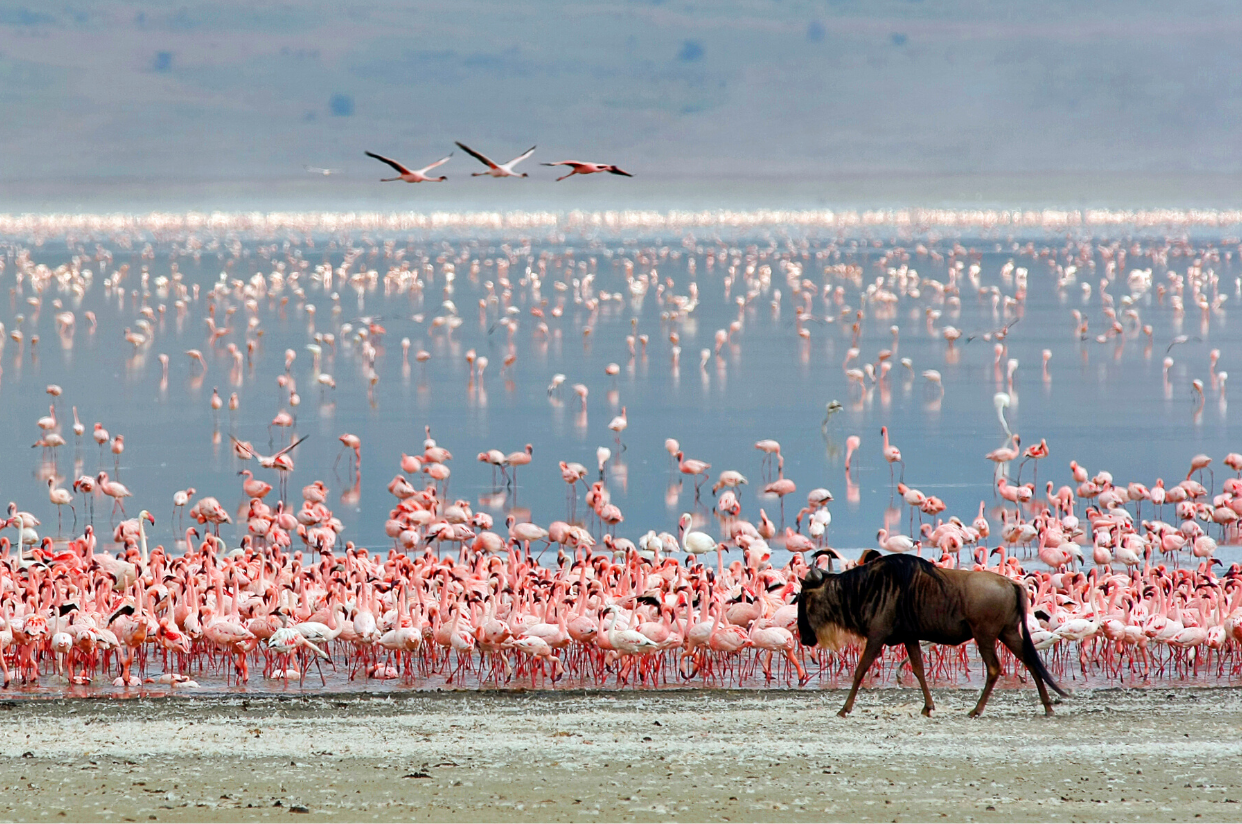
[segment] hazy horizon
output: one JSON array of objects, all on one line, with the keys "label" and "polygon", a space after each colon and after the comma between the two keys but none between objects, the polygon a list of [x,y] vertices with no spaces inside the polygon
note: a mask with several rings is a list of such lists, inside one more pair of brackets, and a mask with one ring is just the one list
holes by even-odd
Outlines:
[{"label": "hazy horizon", "polygon": [[[1242,9],[1225,3],[1128,3],[1019,5],[982,2],[683,2],[511,5],[491,2],[144,3],[105,2],[0,6],[0,96],[8,116],[0,121],[0,209],[11,212],[72,208],[600,208],[704,205],[718,200],[747,206],[884,206],[899,203],[1233,206],[1242,169],[1237,66],[1242,55]],[[369,148],[417,167],[456,150],[443,185],[378,184],[389,169],[363,155]],[[525,181],[471,180],[478,163],[453,147],[458,139],[503,161],[537,144]],[[573,179],[552,187],[553,171],[536,164],[566,158],[614,161],[636,174],[634,180]],[[314,179],[303,166],[339,169],[340,175]]]}]

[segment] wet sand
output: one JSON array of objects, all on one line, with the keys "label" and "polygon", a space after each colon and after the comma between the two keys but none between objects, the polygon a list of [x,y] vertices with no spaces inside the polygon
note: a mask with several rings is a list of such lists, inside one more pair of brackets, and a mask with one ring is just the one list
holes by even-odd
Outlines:
[{"label": "wet sand", "polygon": [[915,690],[879,689],[864,692],[851,719],[836,718],[844,692],[684,692],[604,694],[486,693],[392,696],[107,700],[21,700],[0,702],[0,818],[24,820],[396,820],[495,821],[584,820],[979,820],[1217,820],[1242,818],[1242,785],[1236,766],[1242,747],[1242,689],[1153,689],[1080,691],[1059,704],[1056,718],[1043,719],[1033,690],[998,691],[981,720],[964,717],[976,698],[974,690],[938,690],[936,717],[923,719]]}]

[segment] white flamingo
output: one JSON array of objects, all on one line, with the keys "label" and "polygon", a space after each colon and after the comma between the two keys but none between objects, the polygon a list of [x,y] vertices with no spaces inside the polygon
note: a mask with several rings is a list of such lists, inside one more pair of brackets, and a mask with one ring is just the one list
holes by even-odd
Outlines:
[{"label": "white flamingo", "polygon": [[916,549],[918,543],[914,541],[908,536],[897,534],[890,535],[887,529],[880,529],[877,535],[877,539],[880,547],[891,553],[904,553]]},{"label": "white flamingo", "polygon": [[478,176],[487,175],[499,178],[504,177],[528,177],[527,173],[517,173],[512,170],[514,166],[532,155],[536,147],[532,147],[522,154],[504,164],[497,164],[485,156],[459,142],[455,142],[457,146],[490,168],[486,171],[473,173],[472,176]]}]

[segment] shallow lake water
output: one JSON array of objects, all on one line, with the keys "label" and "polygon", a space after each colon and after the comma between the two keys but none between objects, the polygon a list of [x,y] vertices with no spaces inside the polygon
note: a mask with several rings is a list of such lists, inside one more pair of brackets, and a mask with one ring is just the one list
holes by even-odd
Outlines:
[{"label": "shallow lake water", "polygon": [[[894,500],[879,427],[887,426],[904,459],[904,479],[969,523],[983,500],[997,529],[994,467],[983,455],[1007,441],[992,398],[1008,392],[1007,425],[1029,445],[1046,439],[1051,454],[1038,465],[1038,483],[1070,484],[1069,460],[1124,482],[1182,481],[1194,453],[1213,455],[1219,492],[1223,454],[1238,448],[1229,426],[1228,389],[1213,374],[1208,352],[1220,350],[1216,372],[1230,369],[1241,335],[1229,312],[1240,292],[1235,243],[1220,232],[1172,242],[1157,230],[1065,233],[977,228],[829,228],[757,221],[744,225],[609,229],[540,216],[526,227],[511,219],[489,226],[329,232],[324,220],[304,230],[83,231],[13,234],[4,243],[6,305],[0,403],[11,449],[0,471],[2,495],[42,518],[44,533],[56,533],[45,482],[108,470],[134,491],[126,512],[147,508],[158,518],[151,540],[171,545],[183,530],[172,514],[172,491],[188,487],[217,497],[236,514],[222,534],[233,546],[245,530],[239,470],[247,465],[275,486],[276,474],[235,458],[230,434],[269,454],[299,436],[289,491],[323,478],[348,539],[378,552],[391,544],[382,528],[394,498],[385,490],[404,452],[420,452],[425,428],[454,455],[448,493],[502,519],[509,512],[541,524],[570,515],[557,461],[579,461],[596,477],[596,447],[612,449],[604,480],[625,517],[616,534],[635,539],[649,529],[673,532],[683,511],[719,535],[710,486],[721,469],[740,470],[750,481],[738,490],[744,518],[758,519],[760,507],[780,526],[781,504],[761,491],[770,478],[753,443],[765,437],[781,442],[785,476],[798,485],[783,506],[788,526],[815,486],[834,493],[828,542],[850,549],[874,545],[878,527],[907,531],[910,515]],[[57,405],[67,443],[54,463],[32,447],[54,383],[64,388]],[[484,449],[518,452],[529,442],[534,459],[510,489],[474,456]],[[15,273],[75,262],[94,273],[83,295]],[[1215,276],[1206,313],[1194,305],[1188,288],[1180,312],[1166,287],[1193,266]],[[673,466],[663,444],[670,437],[713,469],[700,494]],[[119,464],[89,438],[96,421],[126,438]],[[355,334],[366,318],[383,326],[370,372]],[[850,382],[845,369],[876,365],[887,348],[893,368],[878,381]],[[346,431],[362,438],[361,472],[352,472],[337,437]],[[288,349],[301,403],[292,409],[278,382]],[[138,347],[126,342],[125,329],[136,329],[149,306],[152,340]],[[309,348],[317,336],[334,389],[321,387]],[[687,299],[697,289],[694,310],[669,320],[672,295]],[[77,317],[73,331],[59,334],[54,299]],[[179,310],[173,286],[158,284],[175,274],[193,290]],[[213,387],[225,399],[237,392],[238,411],[210,409]],[[849,477],[843,469],[847,436],[862,438]],[[971,336],[1008,327],[999,361],[992,341]],[[402,267],[419,273],[416,289],[385,276]],[[292,433],[268,424],[284,408],[297,416]],[[938,289],[956,265],[959,304]],[[67,428],[73,405],[88,431],[79,442]],[[607,425],[625,407],[624,450]],[[470,351],[490,360],[481,380],[471,377]],[[1106,299],[1124,331],[1097,342],[1108,327]],[[249,339],[255,348],[236,369],[228,344],[245,351]],[[218,327],[232,329],[210,342],[207,321],[213,310]],[[110,501],[99,498],[93,519],[105,525]],[[167,383],[161,383],[160,352],[171,358]],[[947,325],[964,333],[952,347],[943,336]],[[207,372],[183,353],[202,350]],[[1077,332],[1075,309],[1087,319],[1088,335]],[[549,396],[549,381],[558,372],[567,380]],[[69,535],[74,516],[65,507],[62,534]],[[823,424],[829,400],[844,407]],[[882,298],[900,282],[905,292],[890,302]],[[939,371],[944,392],[921,373]],[[717,351],[716,335],[737,326]],[[571,386],[587,387],[585,408]],[[261,285],[250,298],[238,282]]]}]

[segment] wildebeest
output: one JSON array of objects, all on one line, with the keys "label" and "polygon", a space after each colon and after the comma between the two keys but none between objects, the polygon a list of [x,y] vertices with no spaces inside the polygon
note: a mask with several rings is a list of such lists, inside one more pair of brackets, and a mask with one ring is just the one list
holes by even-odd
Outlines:
[{"label": "wildebeest", "polygon": [[848,698],[839,714],[843,717],[852,710],[861,681],[883,647],[903,644],[925,697],[924,716],[935,707],[925,678],[919,641],[956,646],[973,638],[987,669],[987,681],[971,717],[982,713],[1001,670],[994,645],[999,638],[1028,669],[1035,682],[1047,715],[1054,713],[1045,683],[1063,696],[1067,694],[1054,682],[1037,654],[1026,622],[1027,598],[1023,587],[993,572],[941,569],[918,557],[889,554],[836,575],[815,567],[804,577],[798,600],[798,628],[803,645],[819,644],[835,649],[851,635],[865,641]]}]

